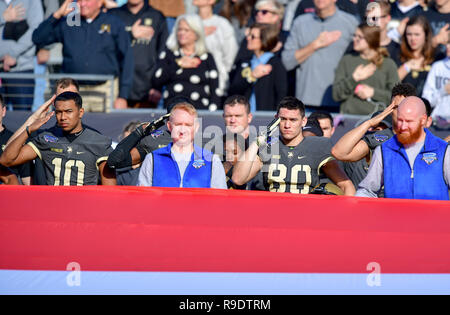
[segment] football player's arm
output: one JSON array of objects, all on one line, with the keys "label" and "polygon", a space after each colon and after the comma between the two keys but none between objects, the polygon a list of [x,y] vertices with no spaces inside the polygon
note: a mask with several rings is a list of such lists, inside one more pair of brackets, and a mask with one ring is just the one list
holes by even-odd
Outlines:
[{"label": "football player's arm", "polygon": [[20,184],[18,178],[14,174],[3,168],[0,168],[0,182],[2,182],[6,185],[18,185]]},{"label": "football player's arm", "polygon": [[24,125],[11,136],[12,141],[8,143],[0,159],[0,164],[9,167],[20,165],[30,161],[36,158],[40,154],[38,149],[30,141],[30,144],[24,145],[28,139],[30,134],[38,130],[50,120],[50,118],[54,116],[54,111],[49,112],[50,107],[57,96],[54,96],[40,107],[38,111],[37,111],[29,117]]},{"label": "football player's arm", "polygon": [[12,167],[24,164],[25,163],[34,160],[38,155],[34,149],[29,145],[24,145],[28,139],[28,135],[26,131],[23,131],[19,136],[15,138],[15,140],[6,147],[3,153],[0,158],[0,164],[6,167]]},{"label": "football player's arm", "polygon": [[354,196],[356,192],[355,188],[352,182],[341,168],[336,160],[331,160],[321,167],[321,171],[331,180],[343,191],[345,196]]},{"label": "football player's arm", "polygon": [[139,164],[144,161],[147,152],[142,147],[138,145],[141,140],[163,126],[165,121],[169,118],[170,114],[167,114],[162,116],[158,119],[150,123],[144,123],[139,126],[127,137],[121,141],[113,152],[109,155],[107,163],[110,168],[115,169],[120,169],[130,167]]},{"label": "football player's arm", "polygon": [[341,161],[350,162],[355,162],[360,160],[369,154],[370,149],[365,141],[361,140],[370,128],[378,126],[382,121],[385,118],[393,112],[397,105],[398,104],[394,102],[381,113],[375,117],[362,123],[362,124],[348,132],[342,137],[339,140],[334,146],[331,151],[332,155],[337,159]]},{"label": "football player's arm", "polygon": [[99,163],[99,168],[101,179],[102,186],[103,185],[110,185],[114,186],[117,185],[116,174],[115,170],[112,169],[107,165],[106,161],[105,161],[100,164]]},{"label": "football player's arm", "polygon": [[263,165],[261,160],[258,155],[259,148],[256,142],[253,142],[245,153],[240,157],[235,165],[233,170],[232,181],[237,185],[243,185],[247,183],[255,177],[261,169]]},{"label": "football player's arm", "polygon": [[16,131],[9,139],[7,142],[6,146],[7,146],[11,143],[20,135],[24,132],[25,132],[28,126],[31,134],[35,130],[31,130],[33,123],[40,120],[45,119],[44,125],[53,115],[52,113],[48,113],[50,107],[53,103],[53,102],[56,97],[55,94],[52,98],[45,103],[27,119],[25,123],[18,129]]}]

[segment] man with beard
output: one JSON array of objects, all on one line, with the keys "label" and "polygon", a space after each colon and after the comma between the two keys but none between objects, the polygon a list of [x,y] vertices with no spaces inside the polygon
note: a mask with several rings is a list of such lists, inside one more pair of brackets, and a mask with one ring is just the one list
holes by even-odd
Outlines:
[{"label": "man with beard", "polygon": [[425,105],[419,97],[408,97],[399,105],[397,119],[394,127],[396,135],[376,149],[367,177],[360,184],[356,196],[367,197],[375,197],[384,185],[386,198],[440,200],[449,200],[450,178],[450,151],[446,142],[431,134],[426,128],[427,118]]}]

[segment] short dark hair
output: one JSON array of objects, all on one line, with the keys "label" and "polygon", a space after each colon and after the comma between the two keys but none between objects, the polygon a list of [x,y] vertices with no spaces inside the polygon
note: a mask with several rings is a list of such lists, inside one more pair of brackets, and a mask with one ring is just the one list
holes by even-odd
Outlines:
[{"label": "short dark hair", "polygon": [[79,93],[69,92],[64,92],[57,96],[54,102],[55,104],[60,101],[68,101],[73,100],[78,108],[81,109],[82,107],[82,99]]},{"label": "short dark hair", "polygon": [[332,115],[328,112],[323,110],[320,110],[316,111],[311,114],[310,115],[308,119],[314,119],[318,120],[323,119],[329,119],[331,123],[331,126],[334,127],[334,121]]},{"label": "short dark hair", "polygon": [[0,106],[2,107],[6,107],[6,104],[2,95],[0,93]]},{"label": "short dark hair", "polygon": [[428,99],[421,97],[419,98],[422,100],[425,105],[427,117],[430,117],[432,112],[432,108],[430,103]]},{"label": "short dark hair", "polygon": [[77,91],[79,91],[79,85],[78,81],[72,78],[66,77],[67,78],[62,78],[56,81],[55,86],[55,92],[58,87],[64,89],[72,85],[75,86]]},{"label": "short dark hair", "polygon": [[279,36],[280,30],[278,26],[270,24],[255,23],[249,27],[250,31],[253,29],[259,29],[260,31],[261,50],[265,52],[269,52],[273,50],[277,45],[279,41]]},{"label": "short dark hair", "polygon": [[408,83],[399,83],[395,85],[392,90],[391,100],[395,98],[393,97],[400,96],[408,97],[411,96],[417,96],[417,92],[415,87],[412,84]]},{"label": "short dark hair", "polygon": [[285,108],[290,110],[294,110],[298,109],[300,111],[301,117],[305,117],[305,106],[302,101],[296,98],[291,96],[287,96],[282,99],[279,104],[277,108],[277,114],[279,114],[280,110],[280,109]]},{"label": "short dark hair", "polygon": [[246,108],[247,114],[250,114],[251,108],[250,110],[250,105],[249,101],[245,96],[239,95],[232,95],[227,98],[224,103],[224,108],[226,105],[231,106],[240,105],[244,105]]}]

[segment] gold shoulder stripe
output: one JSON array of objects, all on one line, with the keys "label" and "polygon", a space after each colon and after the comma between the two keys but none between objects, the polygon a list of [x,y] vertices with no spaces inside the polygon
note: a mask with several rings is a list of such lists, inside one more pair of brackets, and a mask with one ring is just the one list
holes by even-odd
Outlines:
[{"label": "gold shoulder stripe", "polygon": [[42,161],[42,156],[40,150],[33,144],[35,143],[29,142],[26,144],[29,145],[38,156]]},{"label": "gold shoulder stripe", "polygon": [[102,163],[107,161],[108,160],[108,156],[103,157],[99,158],[96,162],[97,169],[99,169],[99,165]]},{"label": "gold shoulder stripe", "polygon": [[319,164],[318,169],[318,175],[320,175],[321,171],[320,171],[323,166],[329,162],[333,160],[335,160],[335,158],[331,156],[325,159]]}]

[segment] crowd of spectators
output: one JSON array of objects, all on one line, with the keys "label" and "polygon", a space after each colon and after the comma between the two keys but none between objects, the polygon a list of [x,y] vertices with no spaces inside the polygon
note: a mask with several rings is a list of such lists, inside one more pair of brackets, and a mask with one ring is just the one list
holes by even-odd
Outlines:
[{"label": "crowd of spectators", "polygon": [[[252,111],[274,111],[278,102],[285,96],[295,96],[307,105],[345,114],[368,115],[388,105],[390,91],[397,82],[409,82],[417,88],[418,94],[428,97],[433,108],[439,108],[433,116],[448,115],[449,63],[446,50],[449,40],[450,0],[421,1],[415,0],[399,0],[395,2],[383,0],[278,0],[175,0],[169,1],[127,0],[77,0],[0,0],[0,64],[2,72],[31,74],[41,72],[43,66],[50,73],[111,75],[115,77],[115,95],[110,95],[110,85],[97,81],[81,82],[80,92],[86,100],[86,111],[104,111],[104,105],[95,100],[95,96],[101,94],[114,99],[114,107],[118,109],[163,107],[172,96],[181,95],[190,99],[197,109],[220,110],[227,95],[241,94],[249,97]],[[2,78],[0,92],[4,95],[9,109],[31,109],[35,99],[42,103],[44,91],[37,79]]]}]

